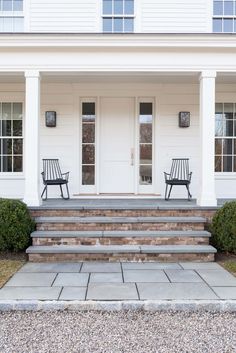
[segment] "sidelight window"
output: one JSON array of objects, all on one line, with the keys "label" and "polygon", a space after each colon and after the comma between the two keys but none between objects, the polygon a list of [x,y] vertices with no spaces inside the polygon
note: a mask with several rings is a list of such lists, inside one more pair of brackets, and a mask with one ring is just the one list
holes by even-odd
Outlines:
[{"label": "sidelight window", "polygon": [[82,102],[82,185],[95,185],[95,139],[96,121],[95,102]]},{"label": "sidelight window", "polygon": [[152,153],[153,147],[153,103],[149,102],[142,102],[139,106],[139,175],[140,185],[151,185],[152,183],[153,157]]}]

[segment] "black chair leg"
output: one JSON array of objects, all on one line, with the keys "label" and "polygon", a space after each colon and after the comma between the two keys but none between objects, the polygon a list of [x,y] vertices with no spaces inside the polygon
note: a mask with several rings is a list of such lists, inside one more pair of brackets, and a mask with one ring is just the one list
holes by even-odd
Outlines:
[{"label": "black chair leg", "polygon": [[67,182],[66,186],[67,190],[68,199],[70,199],[69,191],[68,184]]},{"label": "black chair leg", "polygon": [[170,188],[168,195],[168,200],[169,200],[171,193],[173,185],[171,185]]},{"label": "black chair leg", "polygon": [[188,201],[191,201],[192,196],[190,192],[189,185],[186,185],[187,190],[188,194]]},{"label": "black chair leg", "polygon": [[64,184],[66,185],[67,193],[67,197],[64,197],[64,194],[62,189],[62,185],[60,185],[61,190],[62,194],[62,198],[65,200],[68,200],[70,198],[69,193],[68,184]]},{"label": "black chair leg", "polygon": [[[47,200],[47,186],[46,184],[41,195],[41,197],[43,200]],[[46,191],[46,198],[43,198],[43,196]]]},{"label": "black chair leg", "polygon": [[64,198],[63,194],[62,185],[60,183],[59,187],[60,185],[61,197]]},{"label": "black chair leg", "polygon": [[166,184],[165,195],[165,200],[168,201],[167,197],[168,185],[169,184]]}]

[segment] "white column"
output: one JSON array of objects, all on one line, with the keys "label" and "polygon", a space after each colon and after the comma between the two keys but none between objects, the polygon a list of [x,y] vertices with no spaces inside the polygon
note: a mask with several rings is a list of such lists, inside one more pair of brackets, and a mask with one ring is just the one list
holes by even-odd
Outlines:
[{"label": "white column", "polygon": [[40,109],[40,75],[39,71],[25,71],[26,88],[25,107],[25,156],[24,160],[25,176],[25,187],[24,202],[29,206],[39,206],[41,203],[40,193],[40,189],[39,184],[40,184],[39,153],[39,131]]},{"label": "white column", "polygon": [[215,188],[214,155],[215,133],[215,85],[216,71],[202,71],[200,78],[200,152],[200,179],[199,190],[198,205],[203,206],[216,206],[217,202]]}]

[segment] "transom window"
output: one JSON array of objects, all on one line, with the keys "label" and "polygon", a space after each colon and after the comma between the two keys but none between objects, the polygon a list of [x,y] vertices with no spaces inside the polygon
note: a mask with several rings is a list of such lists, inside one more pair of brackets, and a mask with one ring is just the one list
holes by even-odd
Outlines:
[{"label": "transom window", "polygon": [[0,172],[23,172],[23,124],[22,103],[10,103],[0,103]]},{"label": "transom window", "polygon": [[236,172],[236,103],[217,103],[215,111],[215,172]]},{"label": "transom window", "polygon": [[215,0],[213,3],[213,32],[216,32],[221,33],[219,32],[229,33],[236,32],[236,1],[222,0]]},{"label": "transom window", "polygon": [[24,31],[24,27],[23,6],[23,0],[0,0],[0,32],[22,32]]},{"label": "transom window", "polygon": [[118,33],[128,33],[134,31],[134,0],[103,0],[103,32]]}]

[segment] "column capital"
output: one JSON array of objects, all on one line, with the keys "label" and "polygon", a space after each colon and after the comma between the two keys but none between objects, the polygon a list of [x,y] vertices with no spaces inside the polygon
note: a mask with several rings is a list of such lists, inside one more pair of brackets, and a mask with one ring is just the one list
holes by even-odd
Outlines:
[{"label": "column capital", "polygon": [[204,78],[216,78],[217,74],[218,73],[214,70],[204,70],[200,73],[199,77],[199,81],[200,80]]},{"label": "column capital", "polygon": [[40,78],[40,71],[36,70],[26,70],[24,73],[25,78]]}]

